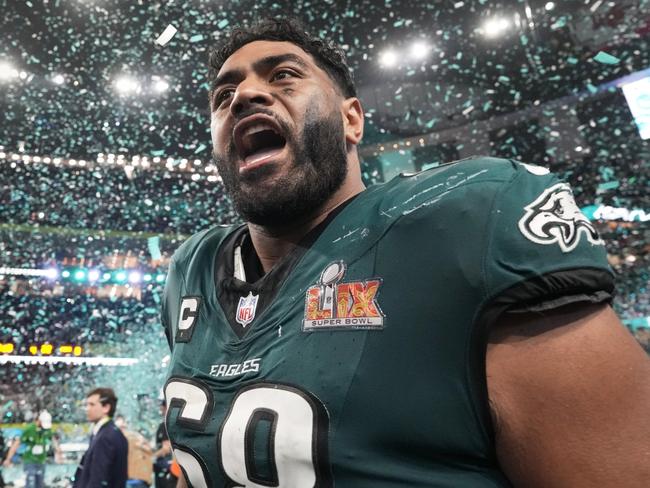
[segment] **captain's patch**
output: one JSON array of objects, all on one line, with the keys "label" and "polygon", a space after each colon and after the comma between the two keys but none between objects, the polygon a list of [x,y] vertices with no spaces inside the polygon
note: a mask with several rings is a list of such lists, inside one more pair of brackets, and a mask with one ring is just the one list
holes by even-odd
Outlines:
[{"label": "captain's patch", "polygon": [[180,308],[177,331],[175,339],[176,342],[183,342],[185,343],[190,341],[199,315],[199,309],[203,298],[199,296],[184,296],[181,301]]},{"label": "captain's patch", "polygon": [[595,228],[581,212],[574,199],[569,185],[565,183],[559,183],[547,189],[535,200],[525,207],[525,213],[518,223],[519,229],[526,238],[536,243],[547,245],[557,243],[564,253],[574,250],[583,236],[594,245],[604,245]]},{"label": "captain's patch", "polygon": [[341,282],[346,272],[346,264],[342,261],[337,261],[328,265],[323,271],[318,282],[307,290],[305,302],[305,312],[303,324],[303,331],[327,330],[336,329],[383,329],[385,317],[376,301],[382,281],[379,277],[361,281]]}]

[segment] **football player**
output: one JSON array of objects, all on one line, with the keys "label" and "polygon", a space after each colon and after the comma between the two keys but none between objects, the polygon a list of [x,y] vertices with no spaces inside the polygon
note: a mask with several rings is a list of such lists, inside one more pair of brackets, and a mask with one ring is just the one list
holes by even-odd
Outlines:
[{"label": "football player", "polygon": [[445,165],[364,189],[356,146],[362,140],[364,113],[341,50],[287,21],[277,20],[234,31],[209,57],[212,149],[224,184],[245,224],[207,229],[191,237],[176,252],[170,265],[162,313],[172,352],[165,393],[168,404],[167,425],[175,456],[190,487],[382,488],[407,487],[642,487],[650,477],[649,448],[650,363],[611,309],[613,279],[601,237],[576,206],[570,188],[544,168],[496,158],[474,158]]}]

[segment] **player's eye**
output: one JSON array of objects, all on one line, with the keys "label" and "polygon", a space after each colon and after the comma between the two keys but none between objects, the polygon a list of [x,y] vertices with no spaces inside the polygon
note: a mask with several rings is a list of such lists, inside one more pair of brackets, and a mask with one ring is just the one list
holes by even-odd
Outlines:
[{"label": "player's eye", "polygon": [[282,80],[293,77],[297,77],[297,75],[293,70],[285,69],[281,69],[274,72],[271,78],[272,81],[277,81]]},{"label": "player's eye", "polygon": [[234,89],[230,88],[226,88],[222,90],[215,94],[214,99],[214,106],[217,107],[221,105],[224,101],[231,97],[231,96],[234,92]]}]

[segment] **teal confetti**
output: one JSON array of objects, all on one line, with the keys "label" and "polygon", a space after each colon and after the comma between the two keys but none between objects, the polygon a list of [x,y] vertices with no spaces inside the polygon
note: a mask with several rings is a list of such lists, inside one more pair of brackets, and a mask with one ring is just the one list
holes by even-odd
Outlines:
[{"label": "teal confetti", "polygon": [[620,63],[620,59],[614,56],[602,51],[600,51],[592,58],[596,61],[603,64],[611,65],[615,65]]},{"label": "teal confetti", "polygon": [[204,151],[207,147],[205,144],[200,144],[194,152],[196,154],[197,154]]},{"label": "teal confetti", "polygon": [[615,189],[619,187],[621,182],[617,181],[610,181],[612,182],[607,182],[599,184],[597,188],[597,192],[602,192]]},{"label": "teal confetti", "polygon": [[153,260],[160,260],[162,256],[160,249],[160,237],[158,236],[148,238],[148,249],[151,256]]},{"label": "teal confetti", "polygon": [[562,16],[553,24],[551,26],[552,29],[556,30],[566,26],[567,22],[567,18],[564,16]]},{"label": "teal confetti", "polygon": [[204,35],[202,34],[197,34],[190,37],[189,42],[192,43],[198,42],[203,40],[204,39]]}]

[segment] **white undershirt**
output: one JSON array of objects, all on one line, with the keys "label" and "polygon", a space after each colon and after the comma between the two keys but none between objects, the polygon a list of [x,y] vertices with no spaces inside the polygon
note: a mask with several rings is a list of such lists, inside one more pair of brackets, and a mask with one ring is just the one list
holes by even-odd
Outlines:
[{"label": "white undershirt", "polygon": [[92,431],[93,436],[96,435],[100,428],[105,424],[110,421],[110,417],[106,416],[105,416],[94,424]]}]

